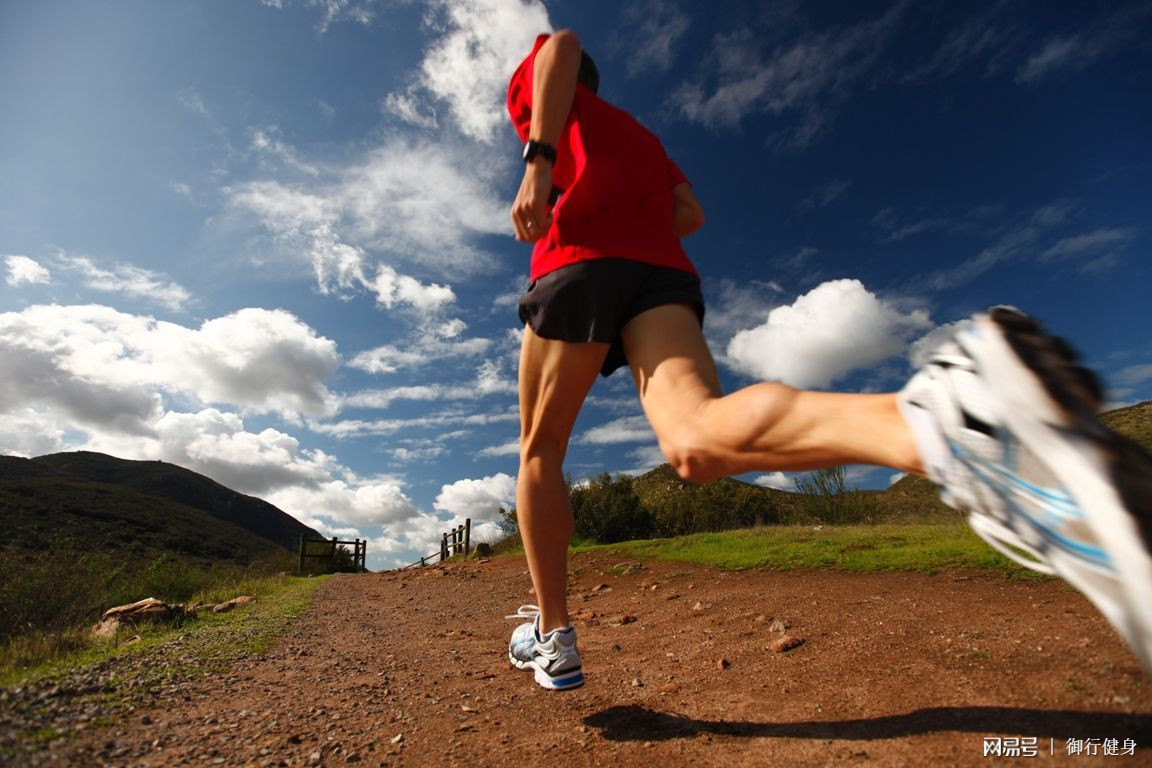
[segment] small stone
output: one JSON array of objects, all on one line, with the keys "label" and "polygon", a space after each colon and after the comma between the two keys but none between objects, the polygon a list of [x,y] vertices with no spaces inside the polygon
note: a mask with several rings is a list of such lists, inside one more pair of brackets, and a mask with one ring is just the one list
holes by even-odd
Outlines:
[{"label": "small stone", "polygon": [[608,584],[604,583],[600,583],[591,588],[590,592],[598,592],[607,590],[611,590],[611,588]]},{"label": "small stone", "polygon": [[404,741],[404,737],[402,733],[399,733],[391,739],[391,744],[399,744]]},{"label": "small stone", "polygon": [[670,694],[679,692],[680,688],[679,684],[672,682],[674,683],[668,683],[661,685],[658,691],[663,694]]},{"label": "small stone", "polygon": [[801,645],[805,642],[802,638],[798,638],[790,635],[786,635],[772,642],[768,647],[772,652],[781,653],[789,651]]},{"label": "small stone", "polygon": [[701,601],[697,601],[693,606],[692,611],[701,611],[705,608]]},{"label": "small stone", "polygon": [[716,667],[718,669],[725,670],[731,668],[731,662],[726,659],[722,658],[716,661]]},{"label": "small stone", "polygon": [[772,621],[770,626],[770,630],[776,632],[785,632],[788,628],[788,624],[782,619],[777,618]]},{"label": "small stone", "polygon": [[631,683],[632,687],[643,687],[643,682],[638,678],[634,678]]}]

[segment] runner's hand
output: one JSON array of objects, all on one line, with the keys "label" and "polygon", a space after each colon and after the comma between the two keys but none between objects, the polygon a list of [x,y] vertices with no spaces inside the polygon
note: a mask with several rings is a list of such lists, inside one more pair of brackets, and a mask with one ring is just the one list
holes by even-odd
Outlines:
[{"label": "runner's hand", "polygon": [[517,240],[524,242],[534,242],[542,238],[552,225],[553,219],[548,203],[552,188],[552,168],[545,159],[541,158],[526,165],[521,184],[510,214],[514,224]]}]

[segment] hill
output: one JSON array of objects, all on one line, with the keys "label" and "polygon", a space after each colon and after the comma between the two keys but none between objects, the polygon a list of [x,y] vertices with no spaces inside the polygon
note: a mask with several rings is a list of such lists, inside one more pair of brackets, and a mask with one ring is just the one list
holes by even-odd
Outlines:
[{"label": "hill", "polygon": [[202,563],[225,561],[239,564],[295,551],[299,535],[319,536],[316,532],[265,501],[237,493],[201,475],[178,466],[158,461],[131,461],[91,452],[53,454],[34,459],[0,456],[0,533],[11,546],[41,552],[51,543],[68,540],[83,548],[132,559],[148,559],[164,552]]},{"label": "hill", "polygon": [[49,455],[34,459],[37,463],[68,474],[96,482],[120,486],[204,511],[225,522],[234,524],[287,549],[295,550],[300,534],[318,537],[317,533],[266,501],[236,492],[200,474],[176,465],[159,461],[131,461],[91,452],[74,452]]}]

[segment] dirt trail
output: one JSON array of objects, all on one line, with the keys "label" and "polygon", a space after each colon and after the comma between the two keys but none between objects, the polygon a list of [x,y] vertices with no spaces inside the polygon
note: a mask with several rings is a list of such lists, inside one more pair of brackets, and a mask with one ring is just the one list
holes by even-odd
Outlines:
[{"label": "dirt trail", "polygon": [[[322,588],[312,611],[270,653],[240,661],[230,675],[202,679],[181,697],[40,756],[47,765],[490,766],[547,764],[560,766],[931,765],[1152,765],[1152,682],[1086,600],[1057,582],[1021,582],[983,574],[879,574],[728,572],[681,564],[647,562],[637,568],[600,554],[574,557],[572,598],[588,684],[563,694],[544,691],[506,662],[505,643],[515,623],[502,617],[532,599],[523,560],[510,558],[404,572],[337,577]],[[984,757],[985,737],[1035,739],[1036,757]],[[804,644],[783,653],[768,648],[782,634],[777,619]],[[1134,755],[1104,755],[1108,739],[1136,744]],[[1070,738],[1097,755],[1068,755]]]}]

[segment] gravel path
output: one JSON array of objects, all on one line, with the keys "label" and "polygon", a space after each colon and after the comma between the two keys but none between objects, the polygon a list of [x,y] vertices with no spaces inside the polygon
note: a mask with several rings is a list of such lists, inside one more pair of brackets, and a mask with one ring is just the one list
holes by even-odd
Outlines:
[{"label": "gravel path", "polygon": [[[68,704],[71,686],[116,689],[116,669],[93,668],[56,685],[57,721],[41,725],[70,728],[71,736],[26,753],[14,764],[34,766],[429,766],[654,766],[857,765],[1152,765],[1152,682],[1089,603],[1057,581],[1013,581],[991,574],[849,574],[818,571],[728,572],[677,563],[625,563],[601,553],[572,558],[572,601],[588,681],[582,689],[560,693],[544,691],[506,662],[505,643],[515,623],[502,618],[533,598],[522,559],[507,558],[411,571],[336,577],[320,589],[314,606],[269,653],[238,658],[224,673],[147,683],[146,706],[102,713],[98,703]],[[26,702],[52,695],[48,686],[0,695],[0,729],[11,742]],[[999,738],[1002,749],[1035,747],[1036,757],[985,757],[986,740]],[[179,663],[179,644],[154,663]]]}]

